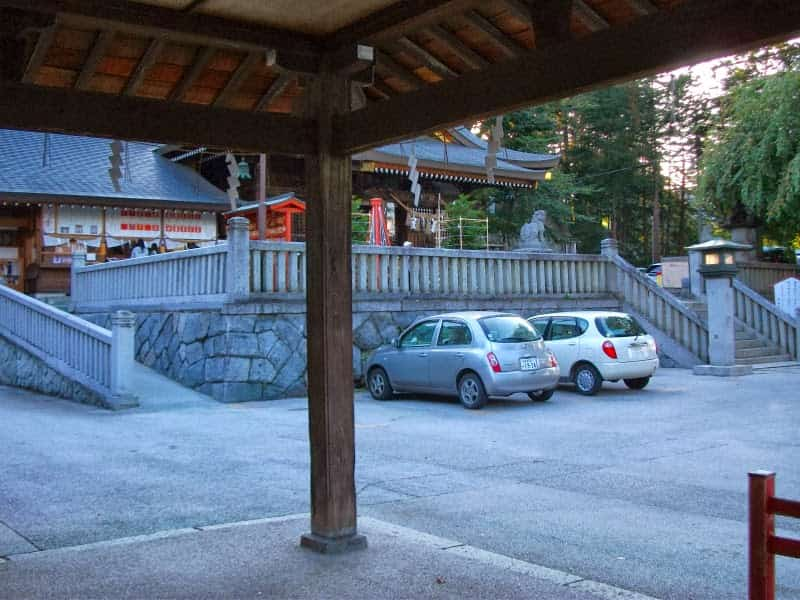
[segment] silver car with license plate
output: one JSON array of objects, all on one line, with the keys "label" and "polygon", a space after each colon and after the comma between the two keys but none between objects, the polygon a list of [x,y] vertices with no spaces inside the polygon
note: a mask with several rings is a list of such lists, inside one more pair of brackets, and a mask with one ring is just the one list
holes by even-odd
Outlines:
[{"label": "silver car with license plate", "polygon": [[380,348],[373,353],[366,366],[366,382],[372,397],[382,400],[390,399],[395,392],[415,392],[458,396],[465,408],[476,409],[483,407],[490,396],[508,396],[515,393],[527,393],[532,400],[544,401],[550,398],[559,381],[559,368],[554,354],[545,347],[541,337],[527,321],[516,315],[496,312],[457,312],[432,316],[418,320],[389,345]]}]

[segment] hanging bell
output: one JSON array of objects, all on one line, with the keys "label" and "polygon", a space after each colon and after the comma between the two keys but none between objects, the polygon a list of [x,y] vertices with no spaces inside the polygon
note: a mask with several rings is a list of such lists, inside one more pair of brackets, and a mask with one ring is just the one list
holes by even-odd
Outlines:
[{"label": "hanging bell", "polygon": [[240,180],[251,180],[252,176],[250,170],[249,164],[242,158],[238,164],[239,175],[238,176]]}]

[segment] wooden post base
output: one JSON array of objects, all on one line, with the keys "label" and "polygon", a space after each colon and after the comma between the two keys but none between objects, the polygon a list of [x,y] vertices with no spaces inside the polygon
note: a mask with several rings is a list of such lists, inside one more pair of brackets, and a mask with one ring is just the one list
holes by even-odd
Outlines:
[{"label": "wooden post base", "polygon": [[343,537],[329,538],[312,533],[308,533],[301,536],[301,546],[322,554],[338,554],[355,550],[367,549],[367,540],[365,536],[358,533]]}]

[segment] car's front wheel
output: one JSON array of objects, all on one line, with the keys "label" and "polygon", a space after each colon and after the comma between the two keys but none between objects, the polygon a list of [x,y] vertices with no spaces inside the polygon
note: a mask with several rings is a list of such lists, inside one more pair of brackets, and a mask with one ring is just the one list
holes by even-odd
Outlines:
[{"label": "car's front wheel", "polygon": [[638,390],[642,389],[647,386],[650,380],[650,377],[644,377],[642,378],[624,379],[624,382],[627,387],[631,389]]},{"label": "car's front wheel", "polygon": [[375,400],[390,400],[393,396],[393,390],[385,370],[379,367],[375,367],[370,370],[367,380],[367,382],[370,393]]},{"label": "car's front wheel", "polygon": [[583,364],[576,367],[573,376],[573,380],[579,393],[583,395],[593,395],[598,392],[602,384],[602,379],[599,373],[595,367],[589,364]]},{"label": "car's front wheel", "polygon": [[553,395],[555,390],[552,389],[548,390],[541,390],[528,392],[529,398],[533,401],[541,401],[541,402],[549,400]]},{"label": "car's front wheel", "polygon": [[474,373],[467,373],[459,379],[458,384],[459,399],[463,406],[468,409],[480,409],[485,405],[488,399],[480,377]]}]

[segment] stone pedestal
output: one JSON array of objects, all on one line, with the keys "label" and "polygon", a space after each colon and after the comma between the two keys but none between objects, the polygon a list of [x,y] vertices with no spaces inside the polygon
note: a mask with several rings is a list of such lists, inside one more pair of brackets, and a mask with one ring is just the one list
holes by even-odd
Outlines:
[{"label": "stone pedestal", "polygon": [[697,298],[702,298],[705,294],[703,278],[699,271],[702,263],[702,252],[693,250],[688,250],[689,264],[689,269],[690,291],[692,295]]},{"label": "stone pedestal", "polygon": [[745,250],[737,250],[735,254],[737,263],[752,262],[757,261],[758,253],[758,240],[757,229],[754,227],[735,227],[731,229],[731,241],[740,244],[748,245],[752,248]]},{"label": "stone pedestal", "polygon": [[725,376],[744,375],[750,373],[753,368],[749,365],[736,365],[734,306],[734,297],[731,274],[711,276],[706,272],[705,285],[708,309],[709,347],[709,365],[699,365],[693,368],[696,375],[706,375]]}]

